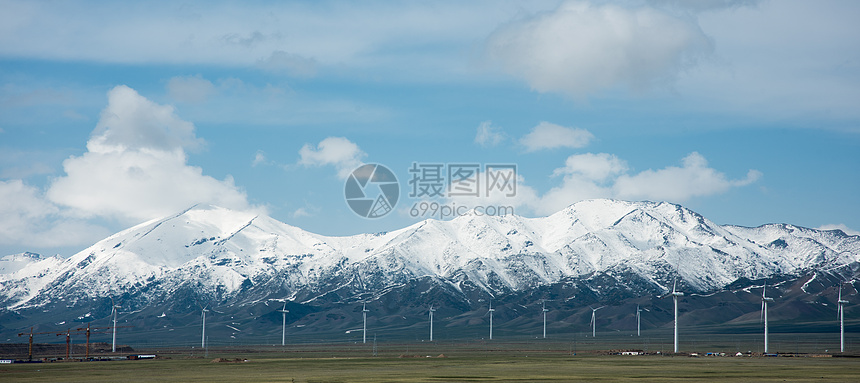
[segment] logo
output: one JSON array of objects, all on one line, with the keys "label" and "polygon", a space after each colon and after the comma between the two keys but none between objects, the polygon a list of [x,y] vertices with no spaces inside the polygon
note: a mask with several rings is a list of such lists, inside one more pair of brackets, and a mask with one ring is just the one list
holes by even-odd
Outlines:
[{"label": "logo", "polygon": [[367,164],[354,169],[347,179],[344,188],[345,200],[352,211],[362,217],[373,219],[382,217],[393,211],[397,203],[400,192],[399,182],[393,172],[385,166],[378,164]]}]

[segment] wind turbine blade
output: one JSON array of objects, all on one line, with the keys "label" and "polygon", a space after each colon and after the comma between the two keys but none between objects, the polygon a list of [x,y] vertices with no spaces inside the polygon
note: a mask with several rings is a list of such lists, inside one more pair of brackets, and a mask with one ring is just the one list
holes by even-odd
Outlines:
[{"label": "wind turbine blade", "polygon": [[766,305],[765,301],[762,301],[760,316],[760,322],[762,322],[764,321],[764,317],[765,303]]}]

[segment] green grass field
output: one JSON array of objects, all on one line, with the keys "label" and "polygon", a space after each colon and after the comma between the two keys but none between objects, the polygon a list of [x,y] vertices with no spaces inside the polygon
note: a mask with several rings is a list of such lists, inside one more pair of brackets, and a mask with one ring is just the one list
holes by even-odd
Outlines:
[{"label": "green grass field", "polygon": [[[194,382],[528,382],[608,381],[664,382],[683,381],[733,382],[843,382],[860,381],[860,358],[766,357],[740,357],[630,356],[600,355],[590,351],[571,356],[567,343],[545,344],[537,348],[533,342],[489,343],[476,342],[467,344],[387,344],[378,346],[376,357],[372,356],[372,346],[348,343],[325,345],[319,344],[287,347],[256,347],[211,349],[205,357],[189,349],[153,350],[170,359],[99,362],[65,362],[0,365],[0,381],[5,382],[120,382],[179,381]],[[248,359],[247,362],[225,363],[211,362],[214,358]]]}]

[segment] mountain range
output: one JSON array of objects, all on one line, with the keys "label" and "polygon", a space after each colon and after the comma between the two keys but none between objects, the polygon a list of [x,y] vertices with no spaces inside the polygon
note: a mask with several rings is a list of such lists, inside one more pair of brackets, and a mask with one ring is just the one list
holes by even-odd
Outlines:
[{"label": "mountain range", "polygon": [[[163,335],[175,340],[194,339],[201,309],[211,307],[219,336],[239,341],[271,336],[282,315],[276,311],[286,306],[292,330],[298,333],[330,332],[351,334],[364,303],[373,310],[379,327],[411,327],[422,321],[430,304],[440,309],[437,314],[449,327],[478,325],[492,298],[499,320],[515,323],[540,301],[549,301],[561,323],[581,323],[589,305],[610,305],[619,310],[617,326],[629,328],[629,304],[664,306],[666,301],[659,298],[675,284],[688,293],[730,303],[732,309],[715,312],[709,303],[685,313],[694,324],[750,320],[758,305],[754,289],[770,280],[774,297],[786,296],[784,318],[828,316],[827,304],[834,305],[836,285],[846,281],[844,296],[856,301],[855,281],[860,269],[860,238],[837,230],[817,230],[786,224],[769,224],[753,228],[717,224],[682,206],[663,202],[633,202],[603,199],[582,201],[547,217],[483,216],[473,212],[447,221],[427,220],[390,232],[337,237],[314,234],[265,216],[201,204],[167,217],[151,220],[113,235],[68,258],[27,253],[0,257],[0,336],[7,337],[33,325],[53,330],[97,319],[105,327],[113,304],[121,306],[121,322],[134,325],[141,340]],[[656,327],[671,322],[671,315],[657,308],[648,320]]]}]

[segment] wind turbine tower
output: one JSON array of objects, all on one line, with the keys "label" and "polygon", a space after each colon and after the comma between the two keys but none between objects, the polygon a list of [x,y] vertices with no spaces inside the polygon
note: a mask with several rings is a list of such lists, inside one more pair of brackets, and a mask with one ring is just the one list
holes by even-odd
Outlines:
[{"label": "wind turbine tower", "polygon": [[674,306],[674,353],[678,353],[679,351],[678,323],[678,298],[684,296],[684,293],[676,290],[676,281],[673,285],[673,289],[672,293]]},{"label": "wind turbine tower", "polygon": [[434,314],[433,314],[436,310],[434,309],[432,305],[431,304],[429,311],[430,331],[430,337],[429,339],[432,343],[433,339],[433,318]]},{"label": "wind turbine tower", "polygon": [[592,326],[593,333],[593,337],[596,337],[596,311],[605,307],[606,306],[602,306],[597,308],[592,308],[591,324]]},{"label": "wind turbine tower", "polygon": [[368,309],[366,309],[366,304],[364,304],[363,307],[362,311],[363,315],[363,343],[366,343],[366,327],[367,315]]},{"label": "wind turbine tower", "polygon": [[282,346],[285,346],[285,333],[286,315],[289,311],[290,310],[286,310],[286,301],[285,299],[283,309],[279,310],[278,311],[282,313]]},{"label": "wind turbine tower", "polygon": [[489,313],[489,340],[492,340],[493,334],[493,314],[495,310],[495,309],[492,308],[492,302],[490,301],[488,313]]},{"label": "wind turbine tower", "polygon": [[768,353],[768,314],[767,312],[768,302],[772,302],[774,299],[766,296],[765,291],[766,293],[766,282],[763,287],[762,298],[762,317],[764,324],[764,353]]},{"label": "wind turbine tower", "polygon": [[543,301],[542,311],[543,317],[543,337],[545,340],[546,336],[546,320],[547,312],[549,311],[545,306],[545,301]]},{"label": "wind turbine tower", "polygon": [[116,319],[118,308],[122,307],[114,304],[112,307],[113,321],[113,327],[112,332],[113,330],[112,339],[112,352],[116,353],[116,337],[117,319]]},{"label": "wind turbine tower", "polygon": [[839,288],[839,293],[837,302],[838,306],[838,315],[840,323],[840,352],[844,353],[844,308],[843,306],[849,302],[845,300],[842,300],[841,295],[841,284]]},{"label": "wind turbine tower", "polygon": [[641,309],[638,304],[637,307],[636,312],[637,332],[637,336],[640,336],[640,325]]},{"label": "wind turbine tower", "polygon": [[205,348],[205,343],[206,339],[205,335],[206,321],[205,323],[206,316],[206,312],[210,311],[204,307],[202,310],[202,335],[201,348]]}]

